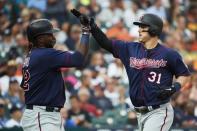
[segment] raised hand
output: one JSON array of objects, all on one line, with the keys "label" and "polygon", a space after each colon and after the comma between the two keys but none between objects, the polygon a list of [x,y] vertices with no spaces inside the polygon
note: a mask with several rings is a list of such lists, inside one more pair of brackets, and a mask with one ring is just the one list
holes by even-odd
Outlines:
[{"label": "raised hand", "polygon": [[89,17],[86,15],[81,13],[77,10],[75,9],[71,9],[71,13],[79,19],[81,24],[85,26],[89,26],[90,24],[90,17]]}]

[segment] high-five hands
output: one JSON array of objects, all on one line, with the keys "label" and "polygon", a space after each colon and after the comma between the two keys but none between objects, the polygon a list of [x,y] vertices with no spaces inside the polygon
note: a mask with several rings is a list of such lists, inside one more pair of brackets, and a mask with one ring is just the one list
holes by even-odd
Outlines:
[{"label": "high-five hands", "polygon": [[82,33],[85,34],[89,34],[90,32],[90,17],[88,17],[88,16],[81,13],[77,10],[75,9],[71,9],[71,13],[79,19],[81,24],[82,24]]},{"label": "high-five hands", "polygon": [[81,24],[85,26],[89,26],[90,24],[90,17],[89,17],[86,15],[81,13],[77,10],[75,9],[71,9],[71,13],[78,18],[79,18]]},{"label": "high-five hands", "polygon": [[82,24],[83,27],[82,28],[82,32],[83,30],[83,29],[84,26],[87,30],[88,28],[90,32],[91,28],[96,26],[96,25],[93,18],[81,13],[77,10],[75,9],[71,9],[71,11],[70,9],[71,13],[79,19],[81,24]]}]

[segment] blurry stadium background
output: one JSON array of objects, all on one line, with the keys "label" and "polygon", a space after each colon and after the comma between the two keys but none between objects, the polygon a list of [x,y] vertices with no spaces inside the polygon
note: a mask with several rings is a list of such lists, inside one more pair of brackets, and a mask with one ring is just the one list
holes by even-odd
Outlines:
[{"label": "blurry stadium background", "polygon": [[[22,131],[20,123],[21,118],[24,107],[24,93],[20,87],[21,77],[21,68],[24,58],[27,53],[28,46],[25,30],[30,21],[39,18],[46,18],[50,19],[55,27],[61,28],[61,32],[56,34],[57,42],[54,48],[61,50],[75,50],[80,41],[81,29],[79,22],[68,10],[75,8],[81,12],[95,18],[97,23],[107,35],[110,39],[119,39],[127,41],[136,41],[138,36],[137,27],[131,23],[144,13],[153,13],[160,16],[164,21],[164,27],[163,32],[160,38],[162,43],[167,46],[173,48],[181,53],[192,74],[192,78],[182,90],[182,91],[174,95],[171,101],[175,111],[175,115],[172,130],[178,129],[183,130],[197,130],[197,38],[197,0],[0,0],[0,130]],[[90,51],[84,67],[79,69],[73,68],[63,68],[62,72],[65,82],[65,90],[67,99],[64,107],[61,111],[66,131],[73,130],[82,130],[87,131],[92,130],[109,131],[113,130],[124,131],[136,129],[137,125],[136,114],[128,108],[132,106],[128,98],[128,82],[126,74],[122,64],[118,59],[114,59],[111,54],[99,47],[95,40],[91,37],[90,44]]]}]

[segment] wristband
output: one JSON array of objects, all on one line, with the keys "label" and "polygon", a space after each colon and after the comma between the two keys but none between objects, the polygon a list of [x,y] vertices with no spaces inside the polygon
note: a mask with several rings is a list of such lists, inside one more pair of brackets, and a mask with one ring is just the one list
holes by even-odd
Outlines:
[{"label": "wristband", "polygon": [[175,91],[179,91],[181,88],[181,84],[179,82],[175,82],[172,86],[177,90]]},{"label": "wristband", "polygon": [[82,26],[82,34],[90,34],[90,27]]},{"label": "wristband", "polygon": [[82,34],[81,38],[81,42],[79,43],[84,44],[88,44],[89,42],[89,34]]}]

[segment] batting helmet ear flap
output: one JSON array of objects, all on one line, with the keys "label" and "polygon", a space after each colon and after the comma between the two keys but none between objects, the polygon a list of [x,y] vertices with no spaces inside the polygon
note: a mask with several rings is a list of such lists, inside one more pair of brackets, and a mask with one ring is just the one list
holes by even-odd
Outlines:
[{"label": "batting helmet ear flap", "polygon": [[155,36],[159,33],[156,32],[158,31],[153,28],[149,28],[149,30],[148,31],[151,36]]},{"label": "batting helmet ear flap", "polygon": [[151,36],[159,36],[161,34],[162,30],[160,29],[157,28],[159,27],[152,25],[150,26],[148,31]]}]

